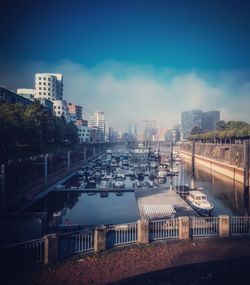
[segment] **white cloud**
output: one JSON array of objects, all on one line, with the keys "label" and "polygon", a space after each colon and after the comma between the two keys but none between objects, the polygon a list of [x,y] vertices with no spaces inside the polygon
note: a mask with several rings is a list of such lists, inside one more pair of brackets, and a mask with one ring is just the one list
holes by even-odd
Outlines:
[{"label": "white cloud", "polygon": [[[157,71],[153,66],[147,65],[131,65],[110,61],[88,68],[80,64],[69,61],[65,61],[51,65],[43,63],[30,63],[23,72],[23,77],[30,77],[34,78],[34,73],[39,72],[59,72],[64,74],[65,98],[83,106],[84,114],[87,118],[94,110],[102,110],[106,112],[108,123],[116,129],[126,129],[130,121],[155,120],[158,122],[158,126],[170,127],[180,122],[181,115],[181,111],[193,109],[212,110],[221,110],[221,119],[230,120],[241,120],[250,121],[250,117],[249,113],[250,107],[250,81],[246,75],[242,76],[242,72],[224,72],[218,75],[215,82],[211,82],[211,78],[215,75],[207,76],[197,71],[184,72],[180,73],[174,70],[167,68],[163,68]],[[17,82],[20,82],[20,73],[15,69],[12,79],[13,81],[15,77],[15,71],[19,78]],[[23,85],[20,87],[32,87]]]}]

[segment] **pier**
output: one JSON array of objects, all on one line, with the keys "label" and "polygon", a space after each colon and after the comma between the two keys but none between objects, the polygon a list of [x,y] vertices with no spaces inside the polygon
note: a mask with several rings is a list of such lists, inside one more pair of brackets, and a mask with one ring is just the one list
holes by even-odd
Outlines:
[{"label": "pier", "polygon": [[[149,215],[153,216],[154,212],[158,218],[161,217],[161,211],[164,207],[162,206],[172,206],[177,213],[173,213],[175,217],[186,216],[198,216],[198,215],[175,191],[169,189],[163,188],[158,188],[156,189],[136,189],[135,194],[136,198],[141,219],[148,219]],[[162,217],[169,215],[171,216],[171,212],[167,212],[167,208],[163,213],[162,211]],[[148,208],[154,208],[155,210],[151,214],[148,212]]]}]

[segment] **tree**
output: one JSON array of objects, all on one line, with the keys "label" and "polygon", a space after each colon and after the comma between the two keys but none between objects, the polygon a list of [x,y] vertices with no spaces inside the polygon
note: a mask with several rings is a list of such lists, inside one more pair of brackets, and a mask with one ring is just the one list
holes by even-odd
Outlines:
[{"label": "tree", "polygon": [[225,130],[227,126],[225,121],[223,120],[221,120],[217,122],[216,125],[216,130],[220,131],[224,131]]},{"label": "tree", "polygon": [[201,128],[199,126],[195,126],[191,131],[190,135],[194,135],[201,134]]},{"label": "tree", "polygon": [[68,142],[68,143],[72,145],[72,144],[76,144],[78,141],[78,130],[76,126],[73,122],[70,122],[66,124],[65,129],[65,138]]}]

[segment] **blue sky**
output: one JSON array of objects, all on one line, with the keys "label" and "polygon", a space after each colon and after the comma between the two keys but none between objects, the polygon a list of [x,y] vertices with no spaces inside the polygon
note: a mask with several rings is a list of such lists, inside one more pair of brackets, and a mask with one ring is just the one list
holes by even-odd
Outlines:
[{"label": "blue sky", "polygon": [[[174,105],[178,113],[187,108],[207,108],[205,93],[209,96],[215,90],[219,90],[220,98],[214,98],[213,104],[208,104],[211,109],[220,109],[225,119],[243,119],[249,121],[248,113],[250,88],[249,84],[250,56],[250,1],[205,1],[180,1],[176,0],[168,1],[134,1],[130,0],[124,1],[83,1],[14,1],[10,0],[2,8],[3,14],[0,18],[1,43],[0,64],[0,84],[13,88],[34,86],[34,72],[65,72],[65,97],[83,105],[87,115],[95,109],[104,109],[108,114],[111,123],[124,125],[123,121],[148,119],[144,116],[157,119],[160,125],[169,126],[179,120],[168,105]],[[152,102],[167,104],[165,109],[156,104],[151,112],[142,110],[128,116],[124,115],[133,108],[134,103],[129,104],[123,100],[125,91],[130,92],[127,98],[139,98],[137,104],[142,98],[153,97]],[[199,85],[188,91],[195,90],[194,97],[185,94],[185,89],[180,89],[181,95],[174,89],[176,79],[180,83]],[[142,91],[145,83],[152,82],[150,95],[147,89]],[[178,106],[173,100],[173,94],[183,103]],[[244,102],[246,106],[235,106],[236,102]],[[112,79],[107,82],[103,85],[104,78]],[[121,87],[114,89],[114,82]],[[74,80],[80,76],[80,80]],[[109,105],[105,104],[109,100]]]}]

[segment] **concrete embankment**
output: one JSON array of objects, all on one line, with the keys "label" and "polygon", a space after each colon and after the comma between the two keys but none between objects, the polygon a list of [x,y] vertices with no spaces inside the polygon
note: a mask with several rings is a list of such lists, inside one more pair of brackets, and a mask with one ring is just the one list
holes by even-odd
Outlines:
[{"label": "concrete embankment", "polygon": [[[199,155],[195,155],[195,163],[198,165],[205,167],[210,173],[214,171],[223,175],[240,183],[244,183],[244,172],[243,168],[238,168],[238,167],[227,164],[217,161],[213,160],[209,158],[203,157]],[[181,150],[180,153],[182,159],[186,160],[191,162],[191,153],[186,152]]]}]

